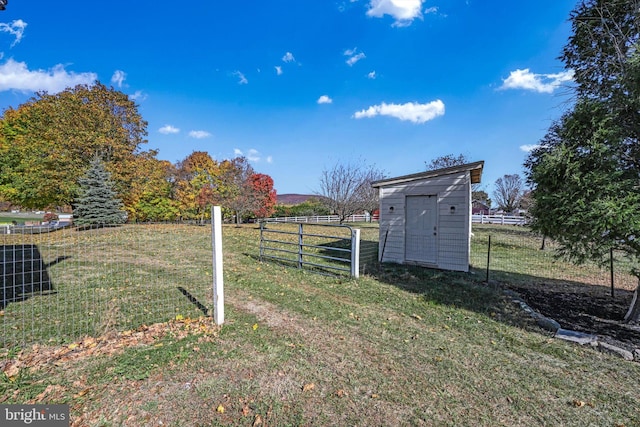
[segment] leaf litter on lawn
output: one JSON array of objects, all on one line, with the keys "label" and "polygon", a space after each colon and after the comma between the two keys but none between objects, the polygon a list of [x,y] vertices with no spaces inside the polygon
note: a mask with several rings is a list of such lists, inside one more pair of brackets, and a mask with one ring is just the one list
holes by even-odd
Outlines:
[{"label": "leaf litter on lawn", "polygon": [[23,349],[13,357],[9,357],[8,352],[0,355],[0,370],[10,382],[17,377],[21,371],[27,369],[33,372],[51,367],[58,367],[72,361],[82,360],[89,357],[103,355],[110,356],[122,352],[127,348],[152,345],[162,345],[160,340],[166,337],[170,337],[179,340],[189,335],[200,335],[206,339],[212,339],[218,336],[220,328],[213,324],[211,317],[185,318],[179,315],[171,321],[149,325],[143,325],[134,330],[127,330],[119,332],[114,331],[99,337],[86,337],[81,340],[66,345],[50,346],[35,344],[27,349]]}]

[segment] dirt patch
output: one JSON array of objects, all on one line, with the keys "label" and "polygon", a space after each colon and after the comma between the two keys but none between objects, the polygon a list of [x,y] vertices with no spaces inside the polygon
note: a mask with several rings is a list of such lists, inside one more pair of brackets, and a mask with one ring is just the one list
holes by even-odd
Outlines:
[{"label": "dirt patch", "polygon": [[629,350],[640,348],[640,325],[627,324],[623,320],[633,298],[633,292],[625,289],[616,289],[612,298],[609,289],[602,286],[553,283],[530,286],[505,285],[506,288],[517,292],[528,305],[545,316],[556,320],[562,328],[597,335],[601,341],[607,342]]}]

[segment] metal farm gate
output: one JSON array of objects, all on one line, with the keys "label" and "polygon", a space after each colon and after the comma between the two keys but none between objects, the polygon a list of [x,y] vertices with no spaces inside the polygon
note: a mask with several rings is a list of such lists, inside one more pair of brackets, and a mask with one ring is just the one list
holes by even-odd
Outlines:
[{"label": "metal farm gate", "polygon": [[360,230],[346,225],[307,223],[267,223],[263,222],[260,226],[260,260],[271,260],[294,266],[311,270],[323,274],[331,274],[336,275],[347,274],[354,278],[359,278],[359,262]]}]

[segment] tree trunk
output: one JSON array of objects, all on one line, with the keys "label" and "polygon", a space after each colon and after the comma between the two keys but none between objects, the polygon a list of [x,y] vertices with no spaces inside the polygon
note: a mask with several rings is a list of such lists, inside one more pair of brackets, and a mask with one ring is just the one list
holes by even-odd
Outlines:
[{"label": "tree trunk", "polygon": [[640,298],[638,298],[639,288],[640,290],[640,283],[634,292],[632,301],[629,309],[624,319],[626,323],[640,323]]}]

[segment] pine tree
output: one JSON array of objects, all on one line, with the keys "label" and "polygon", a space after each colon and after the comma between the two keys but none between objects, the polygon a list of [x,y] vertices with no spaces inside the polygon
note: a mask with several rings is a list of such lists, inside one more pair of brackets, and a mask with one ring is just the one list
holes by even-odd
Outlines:
[{"label": "pine tree", "polygon": [[116,193],[113,188],[113,184],[110,178],[110,173],[105,169],[103,161],[99,157],[95,157],[91,162],[86,175],[79,180],[80,190],[80,195],[76,200],[76,205],[74,211],[75,223],[80,225],[99,224],[120,224],[126,221],[126,213],[123,209],[123,205],[121,200],[117,198]]}]

